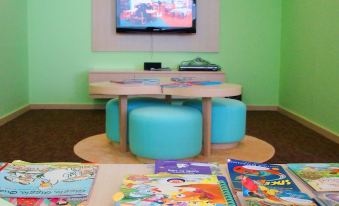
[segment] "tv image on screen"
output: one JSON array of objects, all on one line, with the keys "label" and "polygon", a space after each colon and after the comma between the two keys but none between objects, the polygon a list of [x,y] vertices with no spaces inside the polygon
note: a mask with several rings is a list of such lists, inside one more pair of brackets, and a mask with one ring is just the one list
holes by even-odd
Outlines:
[{"label": "tv image on screen", "polygon": [[196,0],[116,0],[116,32],[173,32],[192,33],[196,33]]}]

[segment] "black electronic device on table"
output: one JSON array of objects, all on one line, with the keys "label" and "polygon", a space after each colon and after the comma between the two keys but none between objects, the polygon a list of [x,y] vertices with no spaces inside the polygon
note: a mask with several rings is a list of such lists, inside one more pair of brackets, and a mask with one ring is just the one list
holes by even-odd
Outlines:
[{"label": "black electronic device on table", "polygon": [[144,70],[154,70],[161,69],[162,67],[162,63],[160,62],[144,62]]},{"label": "black electronic device on table", "polygon": [[181,71],[218,71],[222,68],[220,66],[216,64],[212,64],[209,62],[199,57],[198,57],[194,59],[189,61],[183,61],[179,66],[178,70]]}]

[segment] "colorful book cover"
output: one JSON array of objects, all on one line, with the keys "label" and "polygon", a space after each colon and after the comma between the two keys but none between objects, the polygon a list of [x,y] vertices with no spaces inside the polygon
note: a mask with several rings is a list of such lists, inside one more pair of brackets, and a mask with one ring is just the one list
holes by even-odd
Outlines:
[{"label": "colorful book cover", "polygon": [[196,162],[181,161],[173,160],[156,160],[155,163],[155,171],[156,175],[158,173],[165,172],[173,174],[213,174],[218,175],[220,172],[218,163],[214,163]]},{"label": "colorful book cover", "polygon": [[299,163],[301,164],[288,164],[288,168],[294,173],[301,179],[313,188],[315,191],[320,192],[339,192],[339,163],[317,163],[303,164]]},{"label": "colorful book cover", "polygon": [[[9,205],[26,206],[58,206],[62,205],[69,206],[86,206],[87,204],[87,198],[85,197],[83,198],[44,198],[46,199],[40,198],[5,198],[4,201],[6,201]],[[0,204],[1,206],[3,205],[1,204]]]},{"label": "colorful book cover", "polygon": [[227,166],[228,164],[228,169],[229,173],[234,189],[241,191],[242,188],[241,181],[244,175],[254,180],[259,181],[264,185],[267,186],[283,188],[291,190],[300,191],[296,185],[292,180],[287,174],[285,170],[279,165],[275,165],[258,163],[238,160],[228,159]]},{"label": "colorful book cover", "polygon": [[323,205],[328,206],[339,206],[339,194],[338,192],[334,193],[333,192],[331,193],[322,193],[317,195],[317,200],[321,203],[323,203]]},{"label": "colorful book cover", "polygon": [[166,205],[187,206],[195,205],[208,206],[221,206],[232,205],[232,203],[228,204],[218,180],[217,176],[213,175],[199,175],[177,174],[160,173],[162,174],[142,175],[134,175],[126,177],[123,182],[120,192],[115,194],[113,198],[117,205],[124,206],[131,206],[135,205],[140,206],[150,206]]},{"label": "colorful book cover", "polygon": [[93,164],[67,163],[40,163],[36,164],[17,161],[9,164],[0,172],[0,197],[35,198],[40,198],[81,197],[88,196],[92,187],[97,172],[98,166]]},{"label": "colorful book cover", "polygon": [[247,206],[252,206],[275,205],[299,206],[318,206],[307,194],[299,192],[300,191],[287,190],[283,187],[274,187],[266,186],[257,181],[253,180],[249,177],[243,176],[241,183],[242,185],[243,197],[245,202]]}]

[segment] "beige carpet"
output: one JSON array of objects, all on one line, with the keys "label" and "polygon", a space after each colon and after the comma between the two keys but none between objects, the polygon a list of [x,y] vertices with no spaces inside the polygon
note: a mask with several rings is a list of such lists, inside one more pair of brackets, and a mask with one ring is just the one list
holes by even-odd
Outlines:
[{"label": "beige carpet", "polygon": [[[146,163],[150,163],[153,161],[146,159],[138,158],[134,155],[129,152],[127,153],[121,153],[119,150],[119,145],[111,142],[107,138],[105,134],[100,134],[86,138],[79,142],[74,146],[74,151],[76,155],[85,160],[91,162],[100,163],[135,164]],[[189,160],[194,161],[203,161],[225,163],[226,158],[240,159],[241,160],[259,162],[264,162],[268,160],[274,156],[275,150],[273,146],[266,142],[254,137],[250,136],[246,136],[243,141],[238,144],[235,148],[231,149],[212,149],[212,155],[208,158],[202,156],[200,155]]]}]

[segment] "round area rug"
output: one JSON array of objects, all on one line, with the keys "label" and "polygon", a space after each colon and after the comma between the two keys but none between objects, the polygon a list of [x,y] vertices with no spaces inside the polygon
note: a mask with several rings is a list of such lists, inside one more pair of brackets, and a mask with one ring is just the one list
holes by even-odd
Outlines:
[{"label": "round area rug", "polygon": [[[134,155],[129,152],[125,153],[120,152],[119,148],[119,144],[113,143],[107,138],[105,134],[100,134],[98,135],[92,136],[82,140],[74,146],[74,151],[76,155],[85,160],[91,162],[106,164],[110,163],[121,164],[131,164],[150,163],[154,162],[153,160],[138,158]],[[225,163],[227,158],[237,159],[247,161],[260,162],[264,162],[268,160],[274,156],[275,150],[273,146],[266,142],[257,138],[250,136],[246,136],[243,141],[242,141],[235,147],[231,149],[221,149],[213,148],[211,156],[207,158],[201,155],[187,160],[193,161],[197,161],[214,162]]]}]

